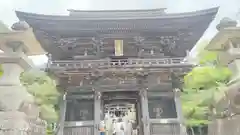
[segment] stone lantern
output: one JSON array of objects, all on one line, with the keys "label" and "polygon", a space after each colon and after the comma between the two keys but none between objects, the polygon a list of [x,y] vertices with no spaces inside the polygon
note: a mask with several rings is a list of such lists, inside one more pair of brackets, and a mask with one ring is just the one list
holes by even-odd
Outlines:
[{"label": "stone lantern", "polygon": [[45,135],[45,122],[39,119],[39,110],[37,105],[35,104],[33,96],[26,91],[25,87],[21,85],[20,79],[20,75],[23,71],[31,69],[33,65],[32,61],[28,58],[26,54],[31,54],[31,48],[27,47],[28,43],[33,43],[38,41],[31,39],[30,40],[31,36],[26,36],[29,32],[27,27],[24,27],[24,29],[20,29],[20,25],[18,23],[17,31],[10,31],[7,33],[0,33],[0,47],[3,52],[0,55],[0,63],[4,74],[0,78],[0,135],[34,135],[36,134],[41,135]]}]

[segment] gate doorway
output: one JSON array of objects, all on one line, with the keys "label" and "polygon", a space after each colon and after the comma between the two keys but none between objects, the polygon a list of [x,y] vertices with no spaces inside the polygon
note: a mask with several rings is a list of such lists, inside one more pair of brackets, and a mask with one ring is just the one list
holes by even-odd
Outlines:
[{"label": "gate doorway", "polygon": [[138,135],[138,133],[141,128],[140,129],[141,123],[141,111],[139,99],[139,94],[136,92],[106,92],[108,93],[103,93],[103,103],[102,107],[104,116],[103,118],[106,128],[106,134],[109,135],[114,135],[114,133],[118,132],[119,124],[123,125],[123,130],[125,134],[126,135]]}]

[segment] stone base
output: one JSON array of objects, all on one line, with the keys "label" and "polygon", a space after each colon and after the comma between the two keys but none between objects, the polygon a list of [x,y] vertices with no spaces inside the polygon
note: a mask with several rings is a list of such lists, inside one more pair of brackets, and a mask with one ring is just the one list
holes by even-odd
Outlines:
[{"label": "stone base", "polygon": [[23,112],[0,112],[0,135],[45,135],[46,133],[46,123],[43,121],[39,119],[34,119],[30,118]]}]

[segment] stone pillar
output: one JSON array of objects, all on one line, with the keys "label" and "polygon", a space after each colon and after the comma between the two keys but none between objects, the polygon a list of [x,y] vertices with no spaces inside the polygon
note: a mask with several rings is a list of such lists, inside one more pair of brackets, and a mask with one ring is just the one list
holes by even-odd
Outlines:
[{"label": "stone pillar", "polygon": [[94,135],[98,135],[100,134],[99,130],[99,126],[101,121],[101,116],[100,118],[101,114],[101,93],[99,92],[95,92],[94,105],[94,128],[95,126],[94,131]]},{"label": "stone pillar", "polygon": [[17,49],[14,43],[9,45],[4,47],[4,53],[1,53],[0,56],[1,65],[3,70],[3,74],[0,78],[0,135],[31,135],[36,134],[41,135],[45,135],[45,130],[46,130],[44,121],[39,119],[39,112],[38,107],[39,106],[35,105],[33,96],[28,93],[25,88],[21,84],[19,78],[22,71],[29,69],[33,66],[31,62],[21,51],[19,44],[17,44]]},{"label": "stone pillar", "polygon": [[174,97],[177,114],[177,117],[180,124],[180,135],[187,135],[186,130],[186,128],[184,124],[184,117],[182,111],[181,103],[180,96],[180,92],[182,92],[178,89],[175,89],[175,97]]},{"label": "stone pillar", "polygon": [[236,27],[237,25],[237,21],[230,19],[232,18],[224,17],[216,27],[218,31],[219,30],[220,31],[226,28]]},{"label": "stone pillar", "polygon": [[147,91],[145,90],[141,90],[140,94],[141,102],[141,107],[142,111],[141,109],[142,115],[143,130],[143,134],[146,135],[150,135],[150,126],[149,128],[150,124],[149,119],[149,115],[148,100]]}]

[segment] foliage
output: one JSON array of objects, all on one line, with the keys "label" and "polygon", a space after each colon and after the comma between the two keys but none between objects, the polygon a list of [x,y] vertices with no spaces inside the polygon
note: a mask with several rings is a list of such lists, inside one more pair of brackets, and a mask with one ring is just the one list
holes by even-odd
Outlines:
[{"label": "foliage", "polygon": [[224,91],[223,93],[222,89],[224,86],[224,84],[219,84],[216,86],[211,87],[213,88],[203,89],[184,89],[184,91],[181,96],[183,113],[184,113],[184,117],[186,118],[186,124],[189,126],[197,126],[201,125],[208,124],[208,118],[210,113],[211,113],[209,108],[212,106],[214,106],[219,99],[224,95]]},{"label": "foliage", "polygon": [[53,125],[48,125],[47,128],[47,132],[46,130],[47,135],[54,135],[54,132],[51,126]]},{"label": "foliage", "polygon": [[205,50],[199,54],[200,58],[199,63],[201,65],[213,65],[211,64],[215,65],[218,64],[218,52],[211,51],[207,51]]},{"label": "foliage", "polygon": [[194,89],[208,89],[213,87],[217,87],[219,84],[220,83],[225,83],[230,79],[231,73],[229,69],[225,67],[211,66],[199,66],[194,68],[193,67],[192,71],[187,74],[184,78],[185,85],[187,88]]},{"label": "foliage", "polygon": [[3,69],[2,65],[0,65],[0,78],[2,76],[4,72]]},{"label": "foliage", "polygon": [[186,119],[186,124],[191,127],[195,126],[204,125],[208,123],[209,121],[208,119],[211,112],[210,108],[215,105],[218,100],[224,96],[223,86],[224,87],[225,87],[231,76],[231,72],[230,71],[227,67],[223,66],[218,63],[218,53],[216,52],[211,52],[203,50],[198,56],[199,61],[199,65],[193,68],[188,74],[184,76],[184,86],[183,91],[181,96],[183,113]]},{"label": "foliage", "polygon": [[21,81],[24,86],[26,86],[28,92],[34,96],[35,98],[35,102],[39,105],[40,109],[40,117],[45,120],[49,123],[56,122],[58,118],[58,116],[56,110],[54,106],[58,104],[58,102],[59,92],[57,91],[55,82],[45,73],[40,71],[30,71],[28,72],[24,72],[21,76]]}]

